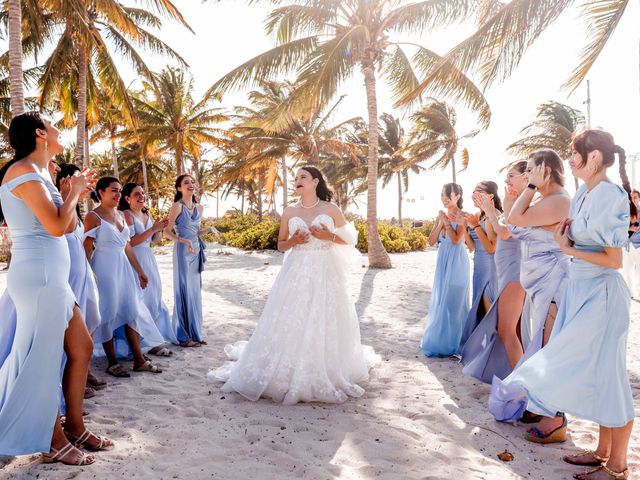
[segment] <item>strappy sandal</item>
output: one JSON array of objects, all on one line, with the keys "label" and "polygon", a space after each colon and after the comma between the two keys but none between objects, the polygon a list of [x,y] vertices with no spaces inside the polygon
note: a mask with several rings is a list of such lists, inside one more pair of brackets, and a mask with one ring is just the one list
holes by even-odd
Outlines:
[{"label": "strappy sandal", "polygon": [[[589,450],[583,450],[573,455],[567,455],[563,456],[563,461],[572,465],[597,467],[600,466],[608,461],[609,457],[604,457],[596,454],[595,451]],[[576,460],[583,457],[591,457],[591,460],[582,461]]]},{"label": "strappy sandal", "polygon": [[180,346],[184,348],[190,348],[201,347],[202,345],[198,342],[196,342],[192,340],[190,340],[180,343]]},{"label": "strappy sandal", "polygon": [[[60,462],[66,465],[79,466],[85,466],[93,464],[95,461],[95,457],[81,452],[71,443],[67,443],[67,445],[59,450],[57,450],[51,446],[51,453],[42,453],[42,462],[47,464]],[[76,450],[80,455],[79,459],[73,461],[65,461],[66,456],[74,450]]]},{"label": "strappy sandal", "polygon": [[138,367],[136,367],[132,370],[135,372],[143,372],[158,373],[162,373],[162,370],[151,362],[152,361],[148,360],[147,361]]},{"label": "strappy sandal", "polygon": [[[101,437],[93,433],[87,429],[78,437],[75,436],[67,431],[63,431],[68,440],[77,448],[84,448],[88,450],[96,452],[99,451],[107,451],[114,448],[114,443],[109,439],[105,437]],[[87,440],[92,436],[99,440],[98,445],[91,445]]]},{"label": "strappy sandal", "polygon": [[616,472],[610,469],[605,465],[600,465],[600,466],[582,473],[576,473],[573,477],[578,480],[590,480],[591,476],[601,471],[608,475],[609,478],[616,480],[626,480],[628,477],[628,469],[626,468],[620,472]]},{"label": "strappy sandal", "polygon": [[566,441],[567,427],[567,421],[566,416],[562,415],[563,420],[562,425],[546,434],[536,427],[530,428],[525,436],[526,441],[542,444],[559,443]]},{"label": "strappy sandal", "polygon": [[84,393],[84,399],[88,399],[93,397],[96,395],[96,391],[91,387],[89,386],[85,386]]},{"label": "strappy sandal", "polygon": [[107,373],[115,377],[130,377],[130,375],[120,364],[116,364],[109,367],[105,370],[106,372]]}]

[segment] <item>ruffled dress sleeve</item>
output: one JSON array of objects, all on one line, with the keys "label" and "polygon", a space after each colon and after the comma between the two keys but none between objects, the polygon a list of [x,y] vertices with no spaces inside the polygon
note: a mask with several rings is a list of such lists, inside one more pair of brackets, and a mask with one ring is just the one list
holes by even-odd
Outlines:
[{"label": "ruffled dress sleeve", "polygon": [[585,213],[586,226],[588,235],[597,243],[603,246],[622,248],[626,247],[629,241],[628,232],[630,213],[628,193],[621,186],[611,183],[604,183],[590,191],[588,209]]}]

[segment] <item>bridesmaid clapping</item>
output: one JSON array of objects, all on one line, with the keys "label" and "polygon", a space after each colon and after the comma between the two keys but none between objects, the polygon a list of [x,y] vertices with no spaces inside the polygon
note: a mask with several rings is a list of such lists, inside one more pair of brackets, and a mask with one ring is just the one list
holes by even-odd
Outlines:
[{"label": "bridesmaid clapping", "polygon": [[[130,243],[142,268],[149,279],[149,284],[143,291],[143,301],[151,314],[160,332],[166,341],[174,344],[178,344],[170,312],[162,300],[162,283],[155,256],[151,247],[151,242],[159,243],[163,236],[162,232],[169,222],[165,219],[154,221],[146,206],[146,197],[143,187],[136,183],[127,183],[123,188],[118,209],[123,212],[131,235]],[[164,356],[170,356],[173,352],[162,346],[152,348],[148,353]]]},{"label": "bridesmaid clapping", "polygon": [[426,356],[449,356],[458,353],[464,323],[469,311],[469,283],[470,266],[468,257],[462,243],[464,226],[455,222],[463,222],[461,210],[462,206],[462,189],[458,184],[450,183],[443,186],[441,200],[447,212],[440,212],[429,238],[429,245],[439,244],[435,277],[431,295],[427,325],[420,346]]}]

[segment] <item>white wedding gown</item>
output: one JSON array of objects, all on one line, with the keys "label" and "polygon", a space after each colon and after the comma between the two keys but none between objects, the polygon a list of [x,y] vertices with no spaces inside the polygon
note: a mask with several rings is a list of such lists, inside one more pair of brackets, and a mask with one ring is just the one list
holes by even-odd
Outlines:
[{"label": "white wedding gown", "polygon": [[[344,246],[310,237],[309,242],[292,248],[285,258],[254,332],[249,340],[225,346],[225,352],[231,360],[219,368],[208,373],[208,380],[225,382],[221,389],[226,392],[237,392],[253,402],[262,397],[286,404],[301,402],[341,403],[349,397],[360,397],[365,391],[357,383],[368,380],[368,368],[381,361],[372,348],[361,344],[359,323],[347,282],[347,273],[358,234],[351,223],[336,230],[330,216],[322,213],[313,220],[312,225],[324,224],[349,245]],[[299,216],[289,219],[289,232],[310,228]]]}]

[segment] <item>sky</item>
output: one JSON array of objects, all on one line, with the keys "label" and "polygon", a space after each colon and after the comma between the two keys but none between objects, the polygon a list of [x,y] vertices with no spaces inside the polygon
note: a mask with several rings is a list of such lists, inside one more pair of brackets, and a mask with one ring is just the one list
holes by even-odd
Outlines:
[{"label": "sky", "polygon": [[[560,88],[578,62],[580,49],[587,43],[585,29],[578,19],[578,12],[574,10],[567,13],[545,32],[524,57],[520,65],[507,81],[493,86],[485,93],[493,113],[490,127],[462,145],[470,151],[470,165],[466,171],[458,173],[458,181],[465,189],[466,208],[470,207],[470,194],[476,182],[483,180],[493,180],[502,184],[503,175],[497,171],[513,159],[505,153],[505,147],[518,138],[520,129],[533,120],[538,105],[549,100],[558,101],[585,111],[586,84],[581,85],[570,97]],[[197,0],[174,0],[175,5],[181,10],[195,34],[174,22],[166,21],[158,35],[187,60],[194,80],[194,95],[198,98],[221,76],[242,63],[274,46],[274,39],[267,36],[263,24],[271,6],[265,4],[248,6],[243,0],[229,0],[201,2]],[[640,151],[640,121],[639,36],[640,2],[630,2],[623,19],[589,75],[592,101],[591,124],[609,130],[629,155]],[[452,180],[449,170],[435,170],[411,177],[403,205],[403,217],[421,219],[435,216],[440,208],[441,185]],[[366,102],[362,74],[358,71],[339,91],[347,95],[335,117],[336,121],[360,115],[366,118]],[[474,26],[466,24],[420,38],[415,36],[405,38],[442,54],[472,32]],[[397,216],[397,186],[393,181],[385,189],[379,188],[378,214],[382,219]],[[382,80],[378,82],[378,113],[388,112],[405,119],[410,112],[395,110]],[[475,116],[457,105],[459,135],[476,129]],[[232,92],[224,96],[221,106],[232,106],[246,103],[246,92]],[[144,55],[153,70],[159,70],[167,64],[167,59],[152,55]],[[219,208],[221,213],[232,206],[240,206],[236,201],[222,201]],[[214,215],[216,199],[207,199],[207,214]],[[125,67],[123,71],[128,80],[135,80],[134,73]],[[366,206],[362,197],[358,213],[364,214]],[[640,182],[640,162],[635,177],[636,187]],[[615,168],[611,173],[612,179],[618,179]],[[276,207],[280,212],[282,207],[279,202]]]}]

